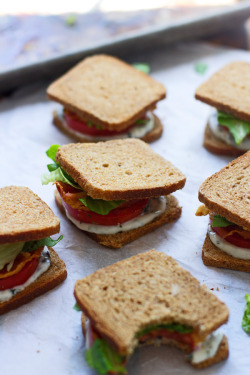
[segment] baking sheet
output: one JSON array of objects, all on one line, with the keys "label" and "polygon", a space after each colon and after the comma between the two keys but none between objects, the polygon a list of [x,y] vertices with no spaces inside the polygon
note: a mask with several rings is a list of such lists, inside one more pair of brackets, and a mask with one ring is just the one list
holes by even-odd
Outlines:
[{"label": "baking sheet", "polygon": [[[172,256],[184,267],[215,293],[230,308],[230,321],[222,328],[229,340],[230,353],[229,360],[202,371],[203,375],[249,374],[250,356],[250,337],[240,328],[245,305],[244,294],[250,292],[249,274],[204,266],[201,259],[201,250],[207,228],[207,218],[194,215],[199,204],[197,193],[200,184],[209,176],[227,164],[232,158],[212,155],[201,146],[204,127],[209,110],[208,106],[194,99],[195,88],[226,63],[237,60],[250,61],[249,53],[242,51],[217,48],[202,44],[181,44],[171,49],[159,50],[153,55],[141,54],[141,61],[148,61],[152,68],[152,76],[167,86],[168,97],[158,105],[156,113],[162,120],[165,126],[163,137],[151,145],[153,149],[180,168],[187,176],[187,183],[183,190],[175,194],[183,208],[182,216],[177,222],[164,226],[124,247],[120,250],[109,250],[95,243],[66,220],[55,205],[52,186],[41,186],[40,177],[49,161],[44,152],[52,143],[65,144],[71,141],[51,124],[51,113],[58,105],[47,101],[45,93],[46,81],[42,88],[34,85],[19,91],[0,102],[0,186],[12,185],[24,185],[29,187],[50,205],[53,210],[61,219],[61,232],[65,237],[55,248],[66,264],[68,271],[68,277],[64,283],[25,306],[0,317],[0,339],[1,375],[42,375],[47,374],[62,375],[95,374],[88,367],[84,359],[84,341],[80,325],[80,313],[73,309],[74,303],[73,290],[75,281],[100,268],[120,260],[153,248]],[[165,346],[160,348],[146,347],[137,350],[128,365],[129,374],[135,375],[164,374],[198,374],[186,361],[182,352]],[[205,75],[197,74],[194,68],[197,61],[209,65]]]}]

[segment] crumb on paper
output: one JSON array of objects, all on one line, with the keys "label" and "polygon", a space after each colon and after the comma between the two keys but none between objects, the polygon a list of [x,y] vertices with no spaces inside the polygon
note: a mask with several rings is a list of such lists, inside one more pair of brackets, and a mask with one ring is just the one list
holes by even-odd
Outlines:
[{"label": "crumb on paper", "polygon": [[40,350],[38,350],[35,352],[40,353]]},{"label": "crumb on paper", "polygon": [[214,291],[214,288],[210,288],[210,290]]},{"label": "crumb on paper", "polygon": [[219,291],[219,288],[217,286],[216,291]]}]

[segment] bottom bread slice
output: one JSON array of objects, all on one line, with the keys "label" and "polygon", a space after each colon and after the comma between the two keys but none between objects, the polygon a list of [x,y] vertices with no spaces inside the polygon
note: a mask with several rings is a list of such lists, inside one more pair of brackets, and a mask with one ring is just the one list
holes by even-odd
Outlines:
[{"label": "bottom bread slice", "polygon": [[51,248],[49,248],[50,252],[51,262],[49,269],[44,273],[37,279],[23,290],[19,292],[9,300],[5,302],[0,302],[0,315],[10,311],[19,307],[29,302],[35,298],[43,294],[52,289],[61,283],[66,279],[67,275],[65,264],[59,257],[55,251]]},{"label": "bottom bread slice", "polygon": [[[189,362],[194,368],[199,369],[205,368],[228,358],[229,352],[227,337],[224,334],[221,342],[214,356],[203,361],[198,363],[192,363],[192,361],[188,360]],[[169,345],[177,347],[185,352],[189,351],[187,346],[184,344],[177,343],[176,341],[165,338],[159,339],[161,338],[149,340],[145,343],[141,345],[152,345],[156,346],[165,345]],[[84,337],[86,334],[86,328],[87,318],[86,316],[83,312],[81,315],[81,322],[82,330]]]},{"label": "bottom bread slice", "polygon": [[[93,141],[86,138],[84,138],[84,134],[81,136],[77,134],[72,130],[68,127],[66,127],[60,117],[61,116],[58,116],[56,111],[54,111],[53,114],[53,124],[63,132],[68,135],[72,138],[80,142],[93,142]],[[157,116],[153,114],[154,118],[154,125],[153,129],[140,139],[148,143],[152,142],[158,139],[159,139],[162,134],[163,130],[163,126],[160,120]]]},{"label": "bottom bread slice", "polygon": [[204,134],[203,146],[209,151],[216,154],[222,155],[239,156],[245,153],[246,151],[241,150],[229,145],[215,137],[211,131],[208,124],[207,125]]},{"label": "bottom bread slice", "polygon": [[250,260],[246,260],[235,258],[221,250],[212,243],[207,233],[203,246],[202,251],[202,259],[204,264],[208,266],[219,267],[246,272],[250,272]]},{"label": "bottom bread slice", "polygon": [[[151,222],[139,228],[115,234],[104,235],[92,233],[84,231],[86,234],[97,242],[104,246],[115,249],[119,249],[126,244],[131,242],[147,233],[151,232],[158,228],[164,224],[171,222],[179,218],[181,214],[182,208],[178,205],[178,201],[173,195],[165,196],[166,200],[166,209],[161,215],[157,217]],[[66,213],[62,204],[61,198],[57,190],[55,190],[55,196],[56,202],[62,212]]]}]

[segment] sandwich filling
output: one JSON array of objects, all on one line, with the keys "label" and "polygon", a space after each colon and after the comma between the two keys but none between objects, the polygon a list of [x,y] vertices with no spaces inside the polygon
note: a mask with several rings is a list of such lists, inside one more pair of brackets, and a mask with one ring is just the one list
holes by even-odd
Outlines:
[{"label": "sandwich filling", "polygon": [[245,151],[250,150],[250,123],[239,119],[231,115],[218,111],[213,111],[210,116],[208,121],[209,127],[214,136],[227,144],[236,148],[240,150]]},{"label": "sandwich filling", "polygon": [[9,243],[0,245],[0,302],[4,302],[10,300],[15,295],[33,282],[41,275],[48,270],[50,263],[50,259],[49,250],[44,246],[48,246],[50,247],[55,245],[62,239],[61,235],[57,240],[53,240],[49,237],[36,241]]},{"label": "sandwich filling", "polygon": [[208,209],[201,206],[196,213],[197,216],[205,215],[209,213],[210,217],[208,228],[208,234],[211,241],[218,248],[231,256],[239,259],[250,260],[250,232],[239,226],[227,220],[226,218],[209,211]]},{"label": "sandwich filling", "polygon": [[[178,323],[172,323],[170,324],[162,324],[149,326],[139,332],[136,336],[139,344],[152,343],[152,340],[163,339],[169,340],[177,345],[183,345],[189,353],[188,358],[192,363],[196,364],[213,357],[216,353],[224,336],[220,333],[213,333],[207,337],[205,341],[202,341],[192,327],[185,326]],[[85,358],[89,365],[99,373],[97,374],[110,374],[114,375],[127,374],[125,366],[128,360],[128,357],[121,355],[108,343],[101,336],[93,326],[90,321],[87,321],[85,338],[86,340],[86,347]]]},{"label": "sandwich filling", "polygon": [[82,119],[78,118],[76,114],[64,108],[64,111],[56,112],[55,116],[57,117],[64,129],[68,130],[71,133],[76,135],[83,140],[94,141],[102,141],[114,139],[135,138],[142,138],[153,129],[155,124],[153,115],[151,111],[146,112],[143,117],[135,121],[136,122],[125,129],[120,131],[110,130],[105,128],[104,126],[95,124],[89,121],[83,121]]},{"label": "sandwich filling", "polygon": [[47,155],[55,162],[47,166],[51,173],[42,175],[42,183],[45,184],[52,182],[56,183],[57,190],[60,196],[68,218],[79,228],[82,230],[98,234],[114,234],[138,228],[143,226],[152,221],[166,210],[166,199],[163,197],[129,200],[121,200],[107,201],[100,199],[94,199],[87,194],[55,161],[55,155],[59,146],[54,145],[47,151]]}]

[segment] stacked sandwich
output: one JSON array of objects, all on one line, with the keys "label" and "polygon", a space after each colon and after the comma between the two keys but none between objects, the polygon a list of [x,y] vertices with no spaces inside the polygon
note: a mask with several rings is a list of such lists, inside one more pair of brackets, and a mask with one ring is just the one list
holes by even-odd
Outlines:
[{"label": "stacked sandwich", "polygon": [[67,216],[76,226],[102,245],[113,248],[118,248],[163,225],[178,218],[182,214],[176,198],[169,194],[181,188],[185,185],[186,178],[177,168],[157,154],[144,141],[133,139],[92,143],[69,144],[61,147],[54,145],[47,151],[47,155],[55,162],[48,165],[49,173],[42,175],[42,183],[56,182],[56,200],[59,206],[65,210]]},{"label": "stacked sandwich", "polygon": [[209,117],[204,137],[204,147],[214,153],[228,155],[240,155],[249,150],[250,150],[250,106],[249,102],[250,82],[250,64],[245,62],[235,62],[226,66],[213,75],[208,81],[203,84],[197,89],[195,97],[200,100],[215,107],[216,108]]},{"label": "stacked sandwich", "polygon": [[0,314],[5,313],[22,305],[28,302],[58,285],[66,278],[67,274],[64,263],[51,247],[55,245],[61,240],[62,235],[56,240],[52,240],[49,236],[59,232],[60,228],[60,221],[53,213],[49,207],[35,194],[29,189],[25,187],[8,186],[4,188],[0,188]]},{"label": "stacked sandwich", "polygon": [[163,129],[161,122],[152,112],[157,102],[166,96],[165,87],[146,74],[118,59],[107,55],[97,55],[85,59],[60,78],[50,85],[47,92],[49,98],[62,104],[64,109],[54,112],[54,124],[61,130],[80,142],[93,142],[103,140],[123,138],[140,138],[147,142],[152,142],[161,136]]},{"label": "stacked sandwich", "polygon": [[205,264],[210,266],[221,267],[242,271],[250,272],[250,180],[249,176],[250,166],[250,150],[248,152],[234,160],[224,168],[207,179],[201,186],[199,192],[199,200],[205,204],[198,209],[196,215],[205,215],[209,213],[210,217],[208,228],[208,232],[203,246],[202,257]]},{"label": "stacked sandwich", "polygon": [[188,359],[195,368],[203,368],[227,358],[228,354],[227,338],[221,333],[214,331],[228,320],[228,308],[203,286],[188,272],[181,267],[170,257],[162,253],[151,250],[99,270],[83,279],[76,282],[75,287],[75,296],[78,304],[83,312],[82,321],[83,331],[86,338],[86,349],[85,357],[89,365],[100,374],[126,374],[125,365],[137,346],[141,344],[169,344],[174,345],[188,353]]}]

